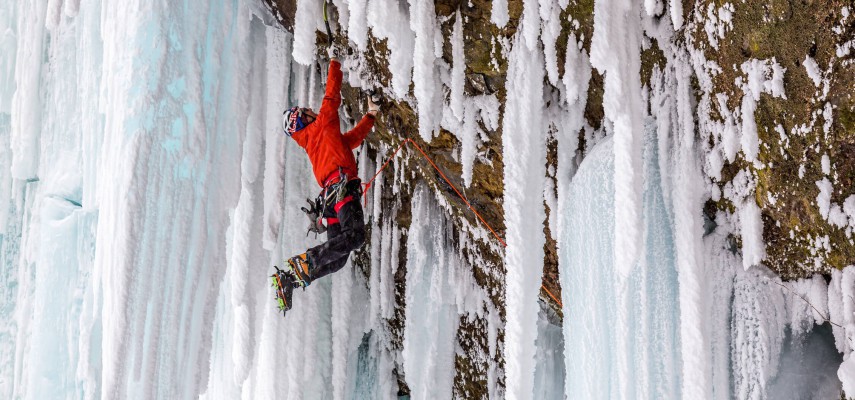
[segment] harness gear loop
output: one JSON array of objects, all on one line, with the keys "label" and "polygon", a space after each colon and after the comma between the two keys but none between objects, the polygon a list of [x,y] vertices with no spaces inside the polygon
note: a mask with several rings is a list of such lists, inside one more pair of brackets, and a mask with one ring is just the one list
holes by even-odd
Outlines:
[{"label": "harness gear loop", "polygon": [[[410,142],[440,175],[445,181],[455,192],[466,205],[476,216],[484,226],[486,226],[503,247],[507,247],[507,244],[489,224],[484,219],[474,208],[451,181],[439,168],[421,147],[411,139],[405,138],[398,147],[376,173],[367,183],[363,183],[364,187],[363,191],[364,203],[367,207],[367,191],[371,186],[373,182],[388,165],[398,152]],[[540,287],[561,307],[563,306],[560,300],[547,289],[544,284]]]}]

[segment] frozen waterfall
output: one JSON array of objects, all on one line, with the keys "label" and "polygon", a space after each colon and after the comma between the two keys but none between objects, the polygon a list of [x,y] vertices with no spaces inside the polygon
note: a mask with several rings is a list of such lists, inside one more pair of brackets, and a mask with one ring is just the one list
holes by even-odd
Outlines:
[{"label": "frozen waterfall", "polygon": [[[13,0],[0,3],[0,393],[1,399],[367,399],[468,399],[474,389],[490,398],[581,399],[707,399],[836,396],[844,383],[855,387],[855,267],[794,282],[783,282],[760,265],[746,270],[728,218],[703,216],[702,151],[696,140],[690,56],[667,49],[667,69],[654,71],[650,87],[617,78],[637,60],[638,42],[627,42],[610,53],[601,43],[593,64],[607,72],[610,107],[602,129],[587,127],[583,115],[593,65],[575,35],[560,45],[569,49],[564,76],[558,79],[555,14],[567,6],[567,0],[524,1],[524,23],[518,36],[497,44],[510,67],[507,85],[520,93],[501,108],[497,95],[466,97],[461,77],[465,64],[445,65],[438,17],[430,1],[333,1],[356,49],[364,50],[368,30],[388,43],[391,97],[420,111],[421,136],[430,140],[441,126],[466,142],[460,160],[467,189],[487,130],[511,127],[503,135],[505,161],[504,204],[509,247],[506,252],[485,229],[461,217],[446,195],[419,180],[417,162],[398,157],[367,193],[365,213],[370,243],[343,270],[295,293],[295,308],[284,317],[276,310],[267,277],[283,259],[321,241],[305,234],[306,219],[298,207],[318,192],[305,153],[280,132],[281,110],[293,104],[320,106],[324,81],[311,39],[321,22],[319,2],[295,1],[302,19],[293,35],[280,27],[262,1],[170,2],[75,0]],[[562,316],[538,297],[544,254],[545,203],[551,211],[549,226],[558,243]],[[642,7],[620,1],[615,10],[639,15],[596,19],[598,40],[650,28]],[[392,149],[383,144],[357,149],[361,178],[372,177]],[[356,55],[344,63],[345,83],[356,88],[374,87]],[[548,170],[543,162],[551,139],[557,141],[559,167]],[[494,21],[504,26],[509,19],[507,1],[496,0]],[[405,190],[410,220],[393,218]],[[463,28],[456,28],[453,52],[462,52]],[[534,128],[523,120],[533,115],[543,122]],[[668,34],[668,24],[645,34]]]}]

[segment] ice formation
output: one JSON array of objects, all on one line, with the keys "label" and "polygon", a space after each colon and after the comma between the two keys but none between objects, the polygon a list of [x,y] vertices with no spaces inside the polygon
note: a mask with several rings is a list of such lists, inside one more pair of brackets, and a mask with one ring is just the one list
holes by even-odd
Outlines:
[{"label": "ice formation", "polygon": [[[502,112],[497,95],[466,95],[463,14],[453,16],[450,65],[443,60],[442,22],[431,1],[335,0],[339,21],[358,54],[344,59],[347,83],[372,87],[379,83],[365,79],[358,53],[369,46],[369,34],[386,42],[390,75],[388,94],[416,110],[422,139],[430,140],[441,127],[459,138],[463,182],[471,186],[474,166],[481,161],[485,131],[502,131],[506,249],[483,228],[449,216],[454,205],[427,185],[414,184],[409,228],[393,218],[382,193],[397,193],[417,178],[414,165],[399,159],[368,189],[365,212],[371,233],[362,268],[356,263],[296,294],[296,307],[283,318],[274,308],[266,277],[282,259],[318,242],[303,231],[304,217],[297,207],[317,191],[304,153],[280,133],[281,110],[296,103],[318,108],[323,92],[314,32],[323,29],[319,2],[299,0],[294,34],[283,31],[261,1],[235,0],[216,6],[202,2],[22,1],[0,3],[0,318],[0,398],[290,398],[396,398],[404,383],[413,399],[469,397],[454,365],[469,361],[489,398],[778,398],[782,393],[808,397],[855,393],[855,266],[832,271],[828,284],[821,276],[785,283],[764,267],[763,225],[751,175],[744,169],[731,182],[720,182],[722,165],[741,154],[756,165],[760,142],[753,116],[760,93],[783,98],[784,68],[773,60],[752,60],[738,67],[739,107],[727,110],[727,96],[711,96],[711,76],[717,69],[693,47],[664,46],[680,28],[690,30],[679,0],[597,1],[590,54],[575,34],[560,43],[555,15],[568,7],[568,0],[524,1],[519,33],[494,42],[493,56],[507,60],[507,101]],[[546,205],[550,208],[549,227],[558,244],[563,320],[540,297]],[[855,195],[833,203],[835,166],[824,160],[816,205],[825,219],[850,233],[855,229]],[[504,257],[503,298],[476,278],[475,242]],[[605,76],[605,124],[596,130],[583,117],[593,70]],[[731,27],[733,3],[702,11],[711,18],[700,30],[714,48]],[[643,86],[639,76],[642,34],[659,41],[665,60]],[[706,198],[729,198],[738,210],[706,221],[701,211]],[[362,148],[358,157],[362,178],[373,176],[389,149],[381,145],[374,157]],[[508,1],[493,0],[490,20],[501,29],[509,23]],[[828,84],[815,60],[806,56],[804,66],[819,93]],[[557,140],[557,166],[545,168],[549,138]],[[483,337],[471,337],[462,326],[482,327]],[[714,103],[721,111],[722,123],[708,117]],[[566,63],[559,69],[557,51],[566,48]],[[703,94],[695,103],[692,76]],[[743,239],[739,250],[729,240],[734,233]],[[851,52],[850,41],[838,47],[838,54]]]},{"label": "ice formation", "polygon": [[508,99],[503,121],[503,139],[505,166],[504,175],[505,187],[504,210],[509,229],[506,234],[507,248],[505,253],[506,277],[506,310],[507,315],[505,348],[508,398],[523,399],[532,397],[535,359],[535,344],[537,328],[537,301],[542,273],[541,268],[532,268],[530,260],[543,258],[543,245],[545,238],[542,227],[545,216],[542,197],[534,194],[541,194],[545,178],[545,127],[542,123],[544,110],[543,99],[543,56],[538,46],[529,47],[519,36],[512,50],[508,74],[508,89],[517,95]]}]

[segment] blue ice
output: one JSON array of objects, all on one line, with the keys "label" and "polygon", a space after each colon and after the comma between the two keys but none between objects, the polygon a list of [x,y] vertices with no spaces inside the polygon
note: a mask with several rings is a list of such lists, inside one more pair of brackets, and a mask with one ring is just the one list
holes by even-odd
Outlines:
[{"label": "blue ice", "polygon": [[563,297],[565,352],[567,370],[565,387],[567,399],[628,398],[645,399],[677,398],[680,386],[680,357],[678,285],[674,259],[675,247],[671,222],[662,193],[656,142],[654,135],[647,135],[644,154],[643,232],[643,256],[633,268],[629,279],[622,284],[614,267],[614,153],[610,137],[597,145],[584,160],[573,180],[568,194],[570,207],[564,218],[564,226],[568,227],[559,241],[560,273]]}]

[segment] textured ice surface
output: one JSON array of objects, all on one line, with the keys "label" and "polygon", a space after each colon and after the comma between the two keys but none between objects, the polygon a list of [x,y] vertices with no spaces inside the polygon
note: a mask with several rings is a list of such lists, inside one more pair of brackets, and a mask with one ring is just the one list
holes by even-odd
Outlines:
[{"label": "textured ice surface", "polygon": [[[570,206],[563,225],[568,228],[560,242],[561,282],[563,290],[572,296],[564,296],[564,315],[569,317],[564,322],[567,398],[674,398],[680,394],[680,368],[679,309],[673,235],[659,185],[658,165],[654,146],[645,146],[645,187],[643,199],[645,247],[631,280],[622,280],[614,265],[614,239],[613,210],[610,200],[614,195],[612,140],[608,140],[597,145],[581,165],[568,191]],[[618,385],[618,379],[625,379],[625,385]],[[628,365],[625,369],[616,368],[620,364]],[[630,371],[633,375],[625,376],[623,371]]]}]

